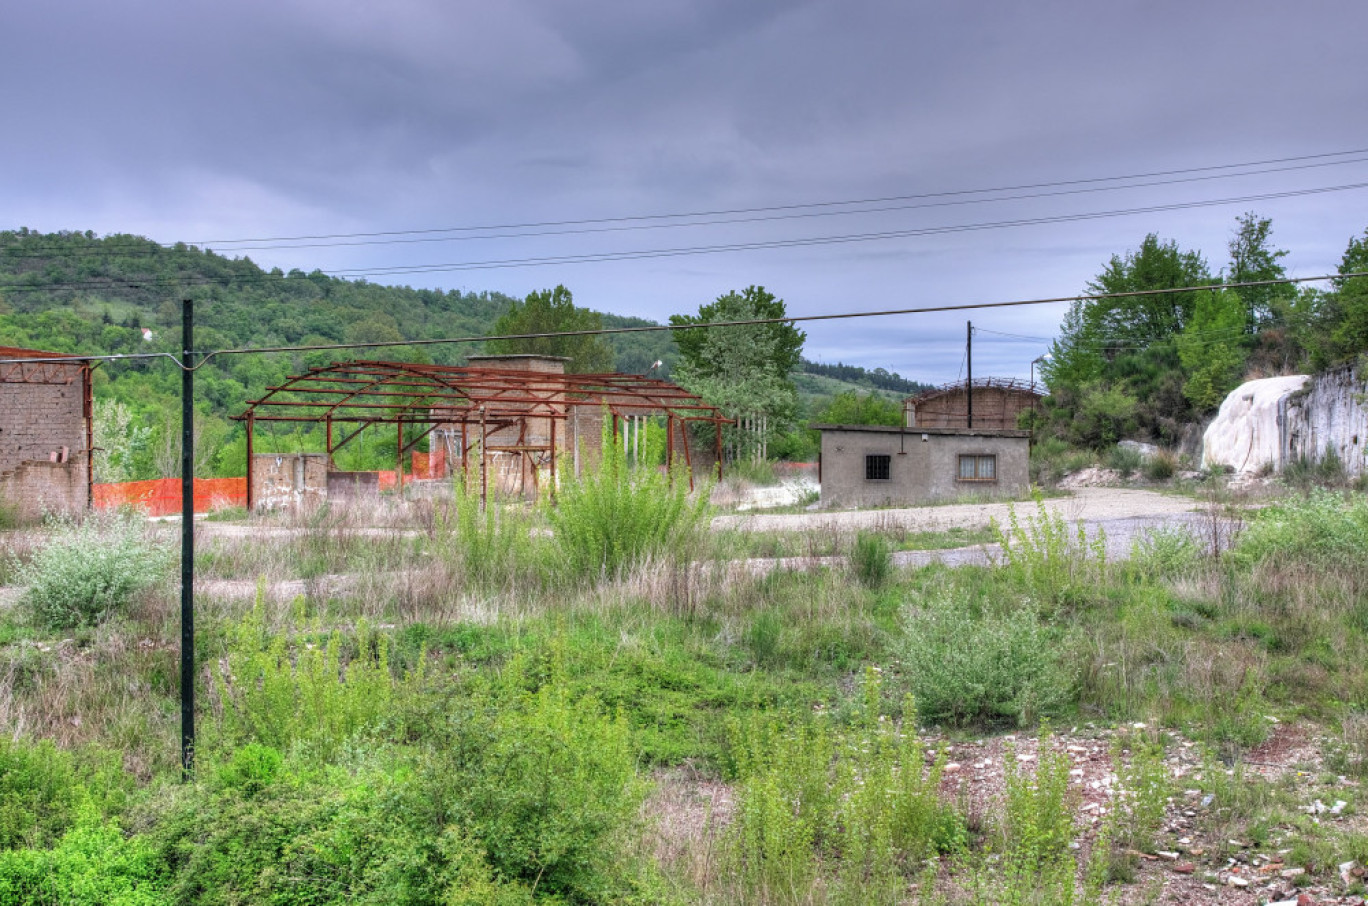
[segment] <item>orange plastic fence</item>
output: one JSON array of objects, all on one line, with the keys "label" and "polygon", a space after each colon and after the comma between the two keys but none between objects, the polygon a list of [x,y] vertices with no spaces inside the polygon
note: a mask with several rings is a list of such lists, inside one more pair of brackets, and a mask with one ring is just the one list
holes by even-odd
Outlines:
[{"label": "orange plastic fence", "polygon": [[[176,478],[93,485],[93,502],[96,509],[114,509],[124,506],[134,507],[154,516],[174,515],[181,512],[181,480]],[[246,506],[246,479],[242,478],[194,479],[194,512],[199,513],[230,506]]]}]

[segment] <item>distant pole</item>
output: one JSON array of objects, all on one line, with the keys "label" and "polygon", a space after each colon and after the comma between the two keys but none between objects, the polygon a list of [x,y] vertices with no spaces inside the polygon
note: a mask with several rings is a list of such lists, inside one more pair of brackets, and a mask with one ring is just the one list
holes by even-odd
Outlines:
[{"label": "distant pole", "polygon": [[967,428],[973,429],[973,383],[972,360],[972,322],[967,320],[966,340],[967,386]]},{"label": "distant pole", "polygon": [[181,473],[182,483],[181,604],[181,756],[184,781],[193,777],[195,736],[194,713],[194,691],[195,675],[193,605],[194,564],[193,431],[193,300],[184,299],[183,306]]}]

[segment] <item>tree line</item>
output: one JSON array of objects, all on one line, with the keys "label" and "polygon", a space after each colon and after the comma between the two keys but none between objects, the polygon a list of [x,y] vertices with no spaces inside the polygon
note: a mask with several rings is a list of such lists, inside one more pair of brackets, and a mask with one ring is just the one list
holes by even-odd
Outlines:
[{"label": "tree line", "polygon": [[[1254,377],[1323,370],[1356,362],[1368,348],[1368,279],[1343,276],[1326,286],[1283,284],[1244,287],[1233,285],[1286,279],[1283,260],[1289,253],[1272,243],[1272,220],[1247,213],[1238,218],[1227,247],[1227,262],[1215,273],[1202,253],[1149,233],[1136,249],[1112,257],[1085,289],[1090,294],[1111,294],[1202,287],[1191,291],[1079,300],[1071,305],[1042,370],[1050,394],[1042,406],[1043,428],[1074,444],[1098,447],[1132,436],[1176,444],[1186,425],[1203,420],[1240,383]],[[1351,238],[1337,270],[1342,275],[1368,270],[1368,233]]]}]

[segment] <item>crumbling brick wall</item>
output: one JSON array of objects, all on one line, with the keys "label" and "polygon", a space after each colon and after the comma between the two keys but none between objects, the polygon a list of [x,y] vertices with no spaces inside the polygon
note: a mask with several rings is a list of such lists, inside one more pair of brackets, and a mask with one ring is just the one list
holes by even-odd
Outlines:
[{"label": "crumbling brick wall", "polygon": [[[1021,412],[1031,410],[1039,397],[1023,384],[1009,382],[999,385],[992,383],[980,384],[976,381],[973,391],[973,428],[983,430],[1014,430],[1018,428],[1018,418]],[[951,428],[968,428],[969,395],[963,384],[956,386],[926,393],[906,401],[906,427]]]},{"label": "crumbling brick wall", "polygon": [[33,358],[33,362],[0,364],[0,497],[29,519],[56,512],[72,514],[84,511],[89,504],[90,424],[89,370],[83,363],[43,363],[44,353],[0,347],[0,359]]}]

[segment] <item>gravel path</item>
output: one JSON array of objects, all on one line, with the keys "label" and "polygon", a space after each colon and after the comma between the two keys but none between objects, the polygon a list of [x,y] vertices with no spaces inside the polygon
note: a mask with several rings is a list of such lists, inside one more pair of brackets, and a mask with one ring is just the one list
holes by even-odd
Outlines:
[{"label": "gravel path", "polygon": [[[901,529],[914,532],[986,527],[993,518],[1002,523],[1007,520],[1009,507],[1014,505],[1020,515],[1035,511],[1032,502],[1017,503],[959,504],[892,509],[846,511],[819,511],[797,514],[740,514],[715,517],[712,522],[713,528],[752,531],[796,531],[819,530],[849,532],[865,529]],[[1082,488],[1069,497],[1045,499],[1042,505],[1048,512],[1061,514],[1071,523],[1082,520],[1090,524],[1129,518],[1166,520],[1190,514],[1199,508],[1199,503],[1189,498],[1136,489],[1100,488]]]}]

